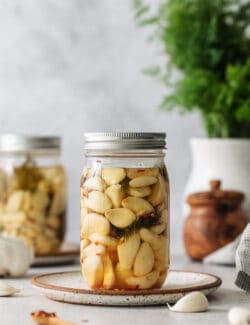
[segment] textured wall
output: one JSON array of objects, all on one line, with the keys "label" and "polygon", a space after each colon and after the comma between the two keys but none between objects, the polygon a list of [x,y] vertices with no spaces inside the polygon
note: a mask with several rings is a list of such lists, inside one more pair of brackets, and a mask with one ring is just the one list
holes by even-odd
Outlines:
[{"label": "textured wall", "polygon": [[79,185],[80,173],[83,162],[83,133],[87,131],[166,131],[168,135],[168,164],[171,180],[172,191],[171,195],[172,227],[172,248],[178,251],[181,247],[181,218],[182,193],[190,166],[190,155],[188,147],[188,138],[203,134],[199,119],[196,115],[180,116],[174,113],[160,112],[157,108],[164,89],[154,80],[143,75],[141,70],[157,60],[157,53],[154,45],[147,43],[145,31],[136,27],[134,23],[132,6],[129,0],[42,0],[1,0],[0,5],[0,132],[36,133],[49,134],[62,134],[64,141],[63,159],[67,167],[69,175],[69,219],[68,238],[77,240],[79,233]]}]

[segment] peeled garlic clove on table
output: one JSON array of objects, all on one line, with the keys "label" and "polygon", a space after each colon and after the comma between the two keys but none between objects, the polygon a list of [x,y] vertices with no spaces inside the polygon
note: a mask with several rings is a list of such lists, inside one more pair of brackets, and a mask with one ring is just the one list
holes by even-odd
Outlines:
[{"label": "peeled garlic clove on table", "polygon": [[164,178],[160,175],[159,174],[157,183],[152,186],[152,191],[149,197],[148,196],[148,201],[154,206],[156,206],[160,204],[164,201],[165,197],[165,192],[166,194],[165,187],[165,182]]},{"label": "peeled garlic clove on table", "polygon": [[34,255],[33,254],[33,249],[25,245],[24,241],[18,238],[10,236],[0,236],[0,275],[7,275],[17,277],[24,275],[28,269],[33,260]]},{"label": "peeled garlic clove on table", "polygon": [[228,317],[229,324],[234,325],[246,325],[250,323],[250,309],[245,308],[241,307],[234,307],[229,310]]},{"label": "peeled garlic clove on table", "polygon": [[133,270],[134,270],[134,274],[137,276],[142,276],[152,271],[154,264],[154,253],[150,245],[149,244],[144,242],[144,243],[141,244],[135,259]]},{"label": "peeled garlic clove on table", "polygon": [[112,203],[108,196],[102,192],[97,191],[93,191],[89,193],[88,193],[87,197],[85,197],[84,201],[87,208],[88,208],[96,212],[103,214],[105,211],[106,210],[111,208],[112,207]]},{"label": "peeled garlic clove on table", "polygon": [[168,305],[168,306],[171,311],[187,313],[208,311],[208,301],[205,295],[201,292],[196,291],[198,292],[192,292],[179,299],[176,304],[172,307]]},{"label": "peeled garlic clove on table", "polygon": [[127,176],[131,179],[142,176],[150,176],[157,177],[159,173],[159,169],[157,168],[147,168],[143,169],[130,168],[126,169]]},{"label": "peeled garlic clove on table", "polygon": [[85,187],[88,189],[93,190],[100,191],[102,192],[104,190],[105,186],[105,184],[101,177],[97,176],[87,178],[83,185]]},{"label": "peeled garlic clove on table", "polygon": [[126,173],[124,169],[122,168],[103,168],[102,171],[102,177],[104,180],[108,185],[112,185],[120,183],[126,176]]},{"label": "peeled garlic clove on table", "polygon": [[114,208],[119,208],[121,205],[121,203],[125,196],[125,191],[123,191],[122,186],[119,184],[114,184],[116,185],[111,185],[111,186],[107,188],[106,193],[108,197],[109,197],[112,202]]},{"label": "peeled garlic clove on table", "polygon": [[140,246],[140,238],[139,234],[132,234],[132,235],[125,239],[124,240],[121,244],[119,244],[117,248],[119,261],[122,267],[126,269],[131,269],[133,265],[136,255]]},{"label": "peeled garlic clove on table", "polygon": [[109,234],[110,230],[110,226],[109,221],[103,216],[95,213],[91,213],[86,215],[83,221],[82,228],[81,232],[83,236],[88,237],[93,233],[99,233],[105,235]]},{"label": "peeled garlic clove on table", "polygon": [[120,228],[124,228],[128,226],[133,223],[136,219],[135,215],[134,214],[131,210],[124,208],[118,208],[116,209],[111,209],[106,211],[105,214],[106,218],[116,227]]},{"label": "peeled garlic clove on table", "polygon": [[132,210],[135,214],[139,216],[139,215],[148,214],[154,211],[154,209],[152,205],[144,199],[136,197],[133,197],[129,196],[122,201],[122,206],[125,208]]},{"label": "peeled garlic clove on table", "polygon": [[87,256],[82,265],[82,271],[83,275],[89,286],[93,287],[97,287],[101,286],[103,282],[104,272],[102,260],[100,256],[94,255],[89,255],[91,256]]},{"label": "peeled garlic clove on table", "polygon": [[127,285],[128,285],[132,288],[147,289],[153,287],[156,282],[157,282],[159,275],[159,271],[155,270],[143,276],[137,277],[131,277],[126,280]]},{"label": "peeled garlic clove on table", "polygon": [[118,240],[109,236],[106,236],[99,233],[92,233],[89,237],[89,239],[92,243],[101,244],[105,246],[110,250],[116,250],[118,244]]},{"label": "peeled garlic clove on table", "polygon": [[128,190],[128,194],[131,196],[137,197],[141,198],[147,196],[151,194],[151,188],[148,186],[144,187],[142,187],[136,188],[130,187]]},{"label": "peeled garlic clove on table", "polygon": [[11,296],[15,294],[15,293],[19,293],[21,290],[14,287],[10,285],[3,280],[4,281],[0,281],[0,297]]},{"label": "peeled garlic clove on table", "polygon": [[129,183],[130,187],[135,188],[144,187],[152,185],[156,183],[157,183],[157,178],[152,176],[142,176],[132,179]]}]

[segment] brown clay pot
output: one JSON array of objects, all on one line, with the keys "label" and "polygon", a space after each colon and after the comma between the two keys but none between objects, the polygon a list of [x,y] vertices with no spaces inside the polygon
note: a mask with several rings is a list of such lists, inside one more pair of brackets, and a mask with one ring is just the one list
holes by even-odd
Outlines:
[{"label": "brown clay pot", "polygon": [[205,192],[194,193],[188,196],[187,201],[191,208],[190,213],[185,222],[184,227],[184,242],[187,253],[193,260],[202,260],[202,259],[216,250],[232,241],[242,232],[248,221],[246,216],[241,207],[241,205],[244,199],[244,194],[236,191],[227,191],[219,189],[221,184],[219,180],[212,180],[210,183],[211,191]]}]

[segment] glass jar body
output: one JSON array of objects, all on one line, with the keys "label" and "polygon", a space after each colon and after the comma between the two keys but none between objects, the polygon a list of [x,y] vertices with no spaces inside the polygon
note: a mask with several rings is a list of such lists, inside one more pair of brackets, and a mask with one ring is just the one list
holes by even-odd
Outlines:
[{"label": "glass jar body", "polygon": [[81,243],[80,247],[81,253],[81,269],[83,276],[90,287],[95,288],[137,290],[161,287],[166,278],[169,265],[169,184],[167,171],[162,152],[154,155],[140,154],[140,155],[125,153],[117,155],[100,156],[96,155],[87,158],[81,181]]},{"label": "glass jar body", "polygon": [[0,226],[2,235],[12,235],[22,239],[29,245],[33,246],[37,256],[50,253],[59,249],[64,237],[65,230],[66,198],[66,174],[63,166],[61,165],[59,153],[52,153],[43,149],[43,153],[36,154],[35,152],[23,152],[1,153],[0,158]]}]

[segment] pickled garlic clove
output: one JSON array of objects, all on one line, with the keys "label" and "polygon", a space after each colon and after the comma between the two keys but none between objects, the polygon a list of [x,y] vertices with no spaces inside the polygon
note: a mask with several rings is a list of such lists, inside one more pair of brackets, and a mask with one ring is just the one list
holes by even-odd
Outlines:
[{"label": "pickled garlic clove", "polygon": [[126,177],[126,173],[124,169],[122,168],[103,168],[102,171],[102,177],[107,184],[108,185],[114,185],[119,183]]},{"label": "pickled garlic clove", "polygon": [[135,188],[144,187],[152,185],[156,183],[157,183],[157,178],[152,176],[142,176],[132,179],[129,183],[130,187]]},{"label": "pickled garlic clove", "polygon": [[84,200],[86,207],[96,212],[103,214],[106,211],[104,210],[110,209],[112,208],[112,204],[111,201],[106,194],[103,193],[98,191],[93,191],[89,193],[88,194]]},{"label": "pickled garlic clove", "polygon": [[83,257],[86,257],[90,255],[98,255],[100,256],[105,254],[106,250],[105,246],[104,246],[100,244],[91,243],[91,244],[87,246],[87,247],[83,249],[82,254]]},{"label": "pickled garlic clove", "polygon": [[93,233],[89,236],[89,240],[94,243],[99,244],[101,244],[105,246],[110,250],[116,250],[118,244],[118,240],[109,236],[106,236],[99,233]]},{"label": "pickled garlic clove", "polygon": [[165,267],[165,270],[160,272],[159,278],[158,279],[154,286],[156,287],[154,288],[161,288],[166,279],[167,274],[167,270]]},{"label": "pickled garlic clove", "polygon": [[101,286],[103,282],[104,272],[102,259],[100,256],[94,255],[90,255],[85,258],[83,263],[82,266],[82,273],[89,286],[93,288],[99,287]]},{"label": "pickled garlic clove", "polygon": [[128,194],[131,196],[137,197],[141,198],[147,196],[151,194],[151,188],[148,186],[144,187],[134,188],[130,187],[128,190]]},{"label": "pickled garlic clove", "polygon": [[126,282],[127,279],[133,276],[133,273],[131,269],[126,269],[122,267],[120,263],[117,263],[115,269],[115,273],[117,284],[118,287],[124,289],[128,287],[127,283]]},{"label": "pickled garlic clove", "polygon": [[148,243],[144,242],[140,245],[140,247],[136,256],[133,269],[135,275],[138,276],[142,276],[152,271],[154,264],[154,259],[155,261],[154,254],[154,253],[151,247]]},{"label": "pickled garlic clove", "polygon": [[129,196],[122,201],[122,205],[123,207],[131,210],[137,215],[141,215],[150,213],[154,211],[154,209],[152,205],[144,199],[136,197],[133,197]]},{"label": "pickled garlic clove", "polygon": [[136,218],[133,212],[130,210],[126,208],[118,208],[116,209],[111,209],[106,211],[105,214],[106,218],[116,227],[120,228],[124,228],[128,226],[133,223],[136,219]]},{"label": "pickled garlic clove", "polygon": [[156,210],[158,214],[161,214],[164,209],[166,209],[166,202],[164,202],[162,203],[157,206],[156,205]]},{"label": "pickled garlic clove", "polygon": [[159,169],[157,168],[151,168],[139,169],[133,168],[129,168],[127,169],[126,170],[127,176],[131,179],[133,179],[137,177],[144,176],[150,176],[157,177],[159,173]]},{"label": "pickled garlic clove", "polygon": [[58,230],[60,228],[61,224],[61,218],[57,215],[50,215],[49,217],[48,215],[46,222],[46,226],[50,229],[54,230]]},{"label": "pickled garlic clove", "polygon": [[163,224],[160,224],[150,227],[150,230],[156,234],[158,235],[164,232],[166,228],[166,225],[162,223]]},{"label": "pickled garlic clove", "polygon": [[148,289],[154,286],[157,281],[159,277],[159,271],[155,270],[143,276],[139,277],[129,277],[126,281],[127,285],[131,288],[137,289]]},{"label": "pickled garlic clove", "polygon": [[140,238],[139,234],[135,233],[128,237],[129,238],[124,239],[122,243],[118,245],[117,249],[119,261],[122,267],[126,269],[131,269],[133,265],[136,255],[140,246]]},{"label": "pickled garlic clove", "polygon": [[32,195],[29,191],[25,191],[24,194],[23,207],[23,209],[25,212],[29,211],[32,205]]},{"label": "pickled garlic clove", "polygon": [[90,175],[91,169],[90,167],[85,167],[83,170],[82,174],[83,178],[86,178]]},{"label": "pickled garlic clove", "polygon": [[161,213],[160,221],[163,223],[166,223],[168,219],[168,210],[167,209],[163,209]]},{"label": "pickled garlic clove", "polygon": [[17,212],[21,210],[22,210],[24,201],[24,191],[20,190],[16,190],[18,191],[15,191],[9,196],[8,201],[6,207],[6,211],[9,212]]},{"label": "pickled garlic clove", "polygon": [[51,214],[55,214],[59,215],[63,213],[65,209],[66,205],[66,197],[65,188],[63,187],[59,189],[54,193],[54,194],[51,206],[49,213]]},{"label": "pickled garlic clove", "polygon": [[44,211],[46,208],[49,202],[49,197],[47,193],[39,190],[37,190],[33,193],[32,198],[32,205],[35,210],[40,211]]},{"label": "pickled garlic clove", "polygon": [[103,287],[106,289],[110,289],[114,287],[116,281],[115,276],[115,275],[111,259],[110,259],[109,255],[105,255],[103,258],[104,268],[104,274]]},{"label": "pickled garlic clove", "polygon": [[111,186],[107,188],[106,193],[108,197],[109,197],[112,202],[114,208],[119,208],[121,205],[121,203],[125,196],[125,192],[120,184],[114,184],[116,185],[111,185]]},{"label": "pickled garlic clove", "polygon": [[90,213],[85,216],[85,217],[82,224],[81,233],[84,237],[88,237],[93,233],[98,233],[104,235],[105,235],[109,234],[110,230],[110,224],[108,220],[103,216],[95,213]]},{"label": "pickled garlic clove", "polygon": [[152,192],[148,198],[148,201],[154,206],[156,206],[162,203],[164,200],[166,196],[165,182],[163,177],[159,174],[158,178],[158,182],[152,186]]},{"label": "pickled garlic clove", "polygon": [[141,228],[139,232],[141,239],[146,242],[150,244],[154,251],[160,249],[161,245],[162,245],[162,241],[160,237],[150,230],[146,228]]},{"label": "pickled garlic clove", "polygon": [[81,229],[83,227],[83,223],[85,218],[88,213],[88,209],[83,207],[81,208],[80,221]]},{"label": "pickled garlic clove", "polygon": [[104,191],[105,188],[105,184],[101,177],[97,176],[92,177],[88,178],[87,178],[83,185],[83,186],[89,190]]},{"label": "pickled garlic clove", "polygon": [[85,238],[81,238],[80,241],[80,251],[82,255],[83,250],[90,244],[90,241],[89,240]]}]

